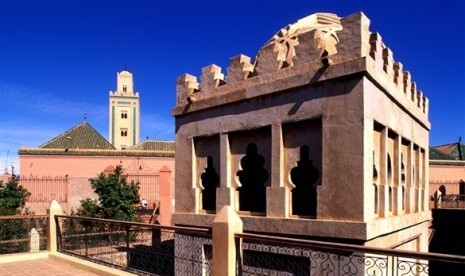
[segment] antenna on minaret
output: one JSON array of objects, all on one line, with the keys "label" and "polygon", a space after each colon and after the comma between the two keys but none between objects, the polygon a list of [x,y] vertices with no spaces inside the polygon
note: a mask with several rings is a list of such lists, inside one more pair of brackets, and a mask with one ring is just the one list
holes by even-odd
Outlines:
[{"label": "antenna on minaret", "polygon": [[84,122],[88,121],[87,120],[87,112],[84,112]]},{"label": "antenna on minaret", "polygon": [[127,65],[125,62],[123,70],[126,71],[128,71]]}]

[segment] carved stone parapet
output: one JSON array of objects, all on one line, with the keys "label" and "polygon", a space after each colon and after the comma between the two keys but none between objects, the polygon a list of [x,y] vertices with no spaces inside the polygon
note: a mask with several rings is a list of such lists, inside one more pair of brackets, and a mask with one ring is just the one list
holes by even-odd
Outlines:
[{"label": "carved stone parapet", "polygon": [[425,97],[424,99],[422,91],[419,90],[417,91],[416,92],[417,106],[422,109],[423,109],[424,103],[423,104]]},{"label": "carved stone parapet", "polygon": [[283,63],[282,60],[280,63],[279,59],[278,54],[275,50],[275,45],[273,44],[268,44],[260,49],[260,50],[255,62],[255,70],[257,75],[262,75],[278,71],[281,67]]},{"label": "carved stone parapet", "polygon": [[416,83],[412,81],[411,84],[410,90],[411,92],[410,98],[412,101],[413,102],[417,102],[416,93],[417,95],[417,90]]},{"label": "carved stone parapet", "polygon": [[411,92],[411,75],[409,71],[404,71],[403,74],[403,91],[406,95],[410,90]]},{"label": "carved stone parapet", "polygon": [[314,39],[316,35],[317,30],[311,30],[311,31],[304,33],[299,36],[299,44],[296,45],[295,50],[295,56],[293,59],[293,64],[298,65],[314,61],[318,61],[319,63],[322,54],[325,49],[318,49],[319,45],[319,41]]},{"label": "carved stone parapet", "polygon": [[[393,74],[394,68],[394,60],[392,51],[388,48],[384,48],[383,51],[383,70],[390,76],[394,75]],[[391,79],[393,79],[392,77]]]},{"label": "carved stone parapet", "polygon": [[247,79],[254,70],[254,65],[250,63],[250,57],[241,54],[237,56],[230,58],[230,65],[227,70],[228,75],[226,77],[226,82],[230,84],[238,82]]},{"label": "carved stone parapet", "polygon": [[212,64],[203,68],[202,69],[202,74],[200,84],[200,89],[203,93],[207,93],[219,86],[225,84],[224,79],[224,74],[221,73],[221,67],[218,66],[214,64]]},{"label": "carved stone parapet", "polygon": [[370,55],[375,61],[379,61],[383,59],[382,53],[383,49],[382,37],[381,36],[379,33],[375,32],[376,33],[371,33],[370,38]]},{"label": "carved stone parapet", "polygon": [[400,62],[396,62],[394,65],[394,83],[400,86],[401,85],[403,84],[403,64]]},{"label": "carved stone parapet", "polygon": [[199,84],[196,77],[192,75],[188,74],[185,74],[177,78],[176,82],[177,100],[177,105],[182,105],[187,104],[188,100],[188,97],[192,96],[193,93],[198,92],[199,88]]}]

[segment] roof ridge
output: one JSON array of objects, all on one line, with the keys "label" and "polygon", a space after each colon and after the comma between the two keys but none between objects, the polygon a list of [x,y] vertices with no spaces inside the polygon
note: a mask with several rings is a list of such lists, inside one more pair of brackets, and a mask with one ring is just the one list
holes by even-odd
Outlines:
[{"label": "roof ridge", "polygon": [[37,148],[42,148],[42,147],[55,141],[59,138],[72,131],[76,129],[83,124],[89,124],[85,121],[84,121],[80,123],[58,135],[44,143]]},{"label": "roof ridge", "polygon": [[114,149],[116,148],[91,125],[87,121],[83,121],[43,144],[38,148],[51,148],[66,149],[73,148],[92,149],[96,147],[104,149]]}]

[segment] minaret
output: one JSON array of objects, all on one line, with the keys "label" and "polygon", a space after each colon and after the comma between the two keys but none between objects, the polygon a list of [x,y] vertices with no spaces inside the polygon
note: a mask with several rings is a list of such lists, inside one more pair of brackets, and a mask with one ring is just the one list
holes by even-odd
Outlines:
[{"label": "minaret", "polygon": [[122,72],[117,73],[117,90],[109,93],[109,140],[116,148],[120,150],[139,143],[140,123],[140,108],[139,93],[134,92],[133,75],[125,68]]}]

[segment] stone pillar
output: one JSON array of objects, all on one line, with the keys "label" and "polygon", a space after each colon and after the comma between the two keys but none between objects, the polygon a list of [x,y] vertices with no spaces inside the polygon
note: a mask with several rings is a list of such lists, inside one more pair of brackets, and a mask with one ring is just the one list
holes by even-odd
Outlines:
[{"label": "stone pillar", "polygon": [[47,244],[47,251],[50,252],[57,252],[57,226],[55,218],[55,215],[62,215],[63,211],[61,207],[57,201],[53,200],[48,210],[47,209],[48,219]]},{"label": "stone pillar", "polygon": [[238,204],[236,202],[235,189],[235,185],[231,181],[231,168],[230,163],[231,159],[231,155],[229,142],[229,138],[227,133],[221,133],[220,136],[220,186],[217,190],[217,204],[216,209],[217,213],[221,210],[223,206],[229,205],[237,208]]},{"label": "stone pillar", "polygon": [[224,206],[217,215],[213,222],[212,229],[213,257],[212,266],[213,276],[236,276],[236,250],[240,249],[236,247],[235,234],[238,233],[242,233],[243,229],[243,224],[240,218],[234,210],[233,206]]},{"label": "stone pillar", "polygon": [[402,191],[401,168],[402,163],[401,154],[401,136],[397,135],[394,139],[394,144],[393,163],[392,161],[394,177],[393,190],[393,214],[396,215],[402,214],[404,211],[403,206],[405,206],[403,197],[402,196]]},{"label": "stone pillar", "polygon": [[388,131],[385,126],[381,132],[381,136],[379,156],[380,160],[379,177],[380,181],[379,192],[379,217],[383,218],[389,216],[389,206],[388,208],[389,200],[389,188],[387,168],[387,151]]},{"label": "stone pillar", "polygon": [[40,237],[36,229],[37,228],[32,228],[30,234],[30,252],[39,252],[40,250]]},{"label": "stone pillar", "polygon": [[271,156],[271,186],[267,188],[267,208],[266,213],[267,217],[289,217],[290,210],[289,209],[290,204],[289,200],[290,196],[289,188],[285,187],[283,178],[284,176],[284,162],[283,158],[284,152],[282,132],[281,124],[272,124],[272,140],[271,147],[272,145]]},{"label": "stone pillar", "polygon": [[159,202],[160,200],[159,209],[160,214],[158,220],[161,225],[171,225],[171,216],[173,212],[171,192],[171,171],[168,167],[164,166],[159,171],[160,176],[159,189]]}]

